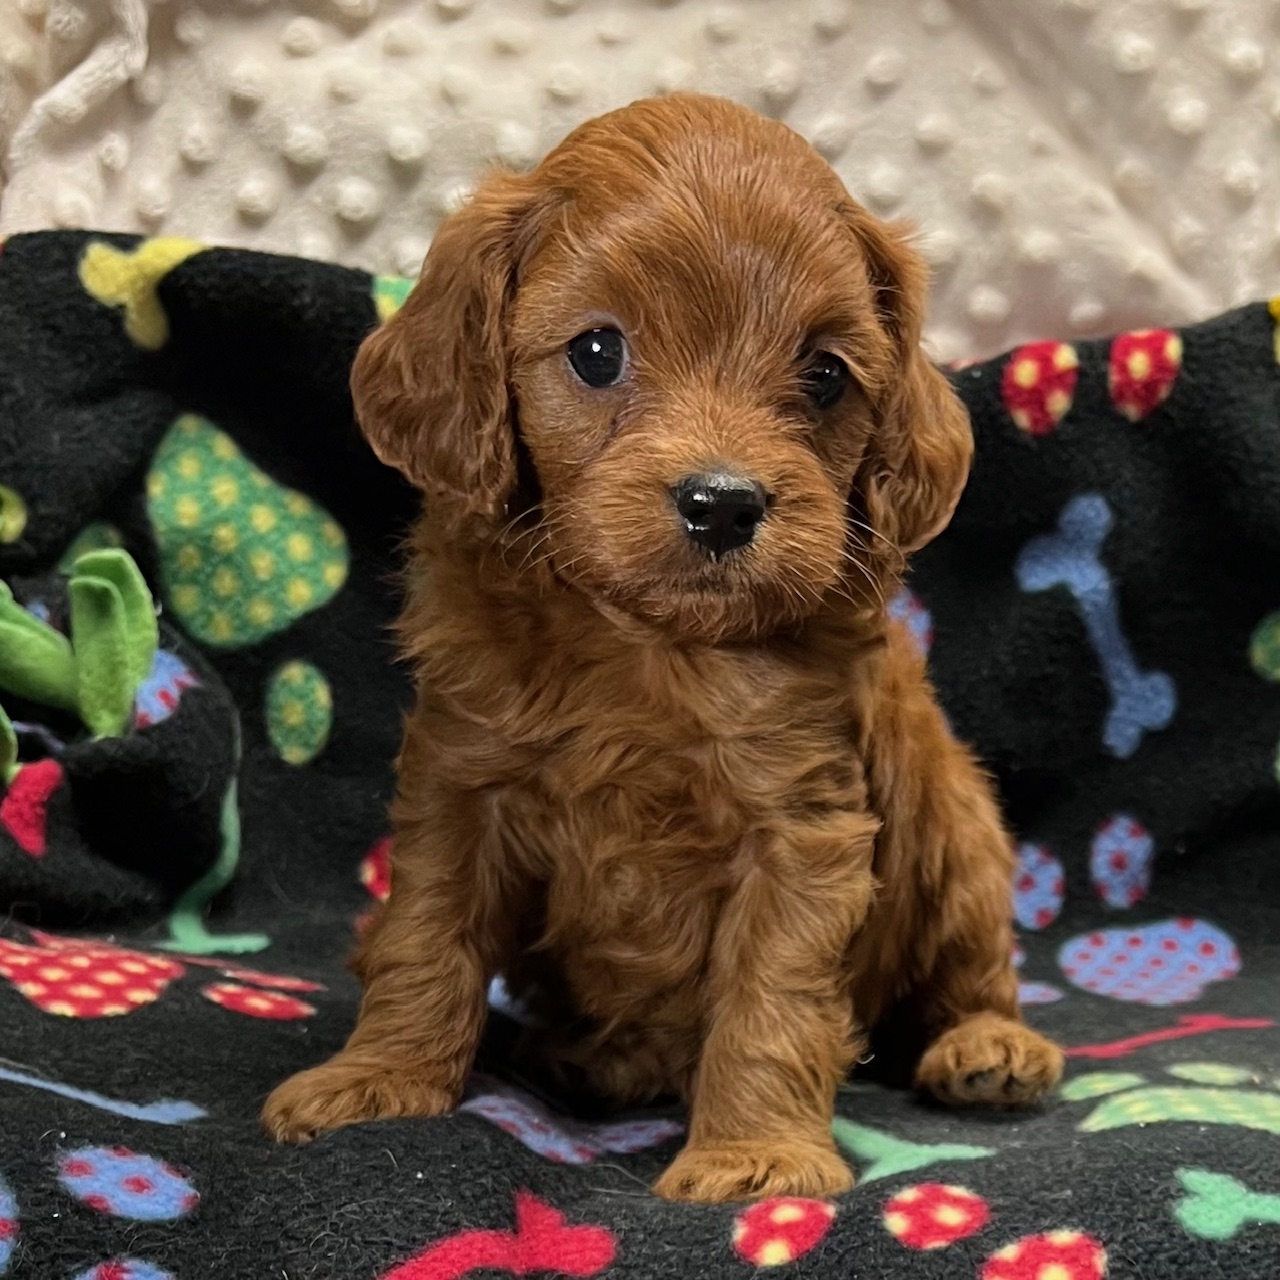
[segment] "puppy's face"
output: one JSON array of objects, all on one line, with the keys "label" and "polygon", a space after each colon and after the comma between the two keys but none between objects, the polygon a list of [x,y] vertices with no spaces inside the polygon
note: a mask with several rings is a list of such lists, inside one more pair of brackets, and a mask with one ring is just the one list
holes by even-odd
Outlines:
[{"label": "puppy's face", "polygon": [[902,556],[944,524],[964,482],[971,442],[962,410],[917,350],[923,271],[899,239],[856,206],[818,155],[786,128],[716,99],[680,97],[635,105],[581,127],[530,176],[497,178],[438,235],[418,286],[403,310],[363,347],[353,379],[361,422],[381,455],[403,467],[436,503],[500,530],[517,482],[517,450],[524,448],[537,486],[533,519],[511,525],[527,542],[524,563],[550,568],[563,583],[677,635],[709,641],[755,638],[814,613],[833,592],[871,607]]}]

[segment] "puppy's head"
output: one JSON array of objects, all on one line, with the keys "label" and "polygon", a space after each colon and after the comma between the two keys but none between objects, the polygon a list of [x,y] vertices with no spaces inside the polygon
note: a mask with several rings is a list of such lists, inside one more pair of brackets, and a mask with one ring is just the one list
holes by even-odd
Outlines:
[{"label": "puppy's head", "polygon": [[[365,341],[352,374],[357,414],[376,452],[420,486],[434,515],[461,536],[533,539],[519,563],[675,634],[708,641],[754,638],[810,615],[836,595],[875,608],[904,557],[944,527],[965,483],[973,443],[963,408],[919,350],[925,270],[898,230],[878,222],[851,199],[831,169],[790,129],[721,100],[676,95],[635,104],[579,127],[532,174],[495,176],[437,233],[418,284],[400,311]],[[537,478],[530,513],[510,511],[524,471]]]}]

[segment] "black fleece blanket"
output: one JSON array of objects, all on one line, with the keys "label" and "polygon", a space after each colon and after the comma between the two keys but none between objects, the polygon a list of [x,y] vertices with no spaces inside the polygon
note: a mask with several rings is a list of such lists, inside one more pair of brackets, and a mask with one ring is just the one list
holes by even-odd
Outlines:
[{"label": "black fleece blanket", "polygon": [[356,920],[385,888],[385,809],[408,682],[389,649],[395,546],[416,504],[403,482],[372,459],[353,426],[345,379],[358,340],[403,299],[406,281],[170,239],[46,232],[10,239],[0,254],[0,579],[0,969],[0,1274],[39,1279],[449,1280],[466,1274],[742,1278],[758,1268],[811,1277],[980,1277],[984,1280],[1265,1279],[1280,1274],[1280,413],[1276,318],[1260,303],[1186,330],[1122,334],[1109,341],[1037,344],[951,373],[973,414],[979,449],[971,483],[950,530],[923,554],[894,608],[926,650],[949,717],[995,772],[1021,846],[1016,902],[1027,1017],[1068,1047],[1068,1079],[1049,1107],[1029,1115],[952,1114],[859,1075],[840,1094],[835,1134],[861,1179],[841,1200],[695,1209],[656,1201],[646,1187],[681,1141],[679,1110],[604,1116],[534,1090],[508,1055],[515,1010],[497,986],[485,1057],[455,1118],[364,1125],[291,1150],[260,1137],[255,1114],[272,1084],[337,1049],[352,1024],[357,988],[342,966]]}]

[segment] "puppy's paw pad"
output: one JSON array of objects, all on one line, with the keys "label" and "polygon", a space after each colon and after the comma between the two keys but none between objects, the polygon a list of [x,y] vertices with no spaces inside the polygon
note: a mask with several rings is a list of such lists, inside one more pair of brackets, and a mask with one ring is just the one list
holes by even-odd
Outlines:
[{"label": "puppy's paw pad", "polygon": [[827,1198],[848,1190],[855,1184],[852,1170],[831,1146],[815,1142],[778,1140],[758,1143],[740,1142],[686,1147],[654,1185],[655,1193],[666,1199],[706,1203],[727,1203],[781,1196]]},{"label": "puppy's paw pad", "polygon": [[379,1119],[441,1115],[453,1110],[457,1102],[453,1094],[415,1073],[392,1071],[365,1063],[347,1063],[340,1058],[321,1066],[295,1075],[276,1088],[268,1098],[261,1113],[262,1126],[269,1136],[280,1142],[304,1143],[323,1133],[354,1124]]},{"label": "puppy's paw pad", "polygon": [[917,1084],[945,1102],[957,1105],[982,1105],[1010,1107],[1030,1105],[1048,1093],[1061,1078],[1063,1063],[1061,1051],[1044,1037],[1020,1023],[992,1014],[983,1014],[966,1020],[940,1037],[926,1052],[917,1071]]}]

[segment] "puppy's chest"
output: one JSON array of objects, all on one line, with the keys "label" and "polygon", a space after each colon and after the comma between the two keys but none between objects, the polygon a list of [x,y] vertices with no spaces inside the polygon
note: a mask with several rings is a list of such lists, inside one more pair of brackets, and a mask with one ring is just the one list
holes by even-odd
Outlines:
[{"label": "puppy's chest", "polygon": [[789,670],[765,659],[726,659],[699,664],[672,662],[660,669],[606,665],[576,683],[568,679],[558,698],[558,732],[541,746],[525,797],[537,803],[524,811],[543,818],[537,837],[552,875],[578,874],[588,895],[596,884],[665,898],[699,883],[718,883],[758,846],[790,825],[828,812],[862,807],[866,795],[849,712],[833,681]]}]

